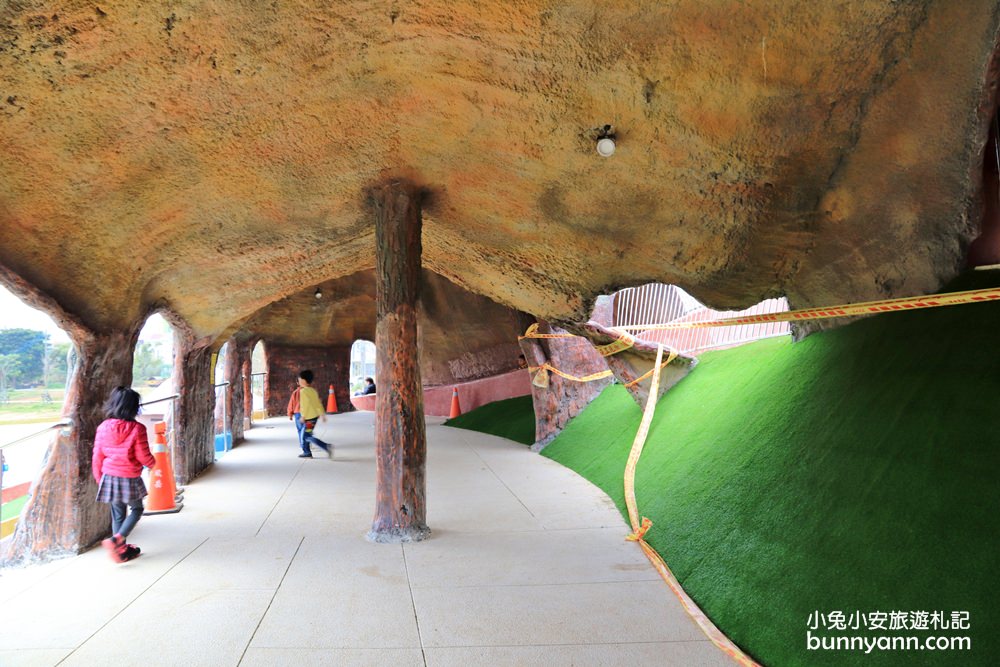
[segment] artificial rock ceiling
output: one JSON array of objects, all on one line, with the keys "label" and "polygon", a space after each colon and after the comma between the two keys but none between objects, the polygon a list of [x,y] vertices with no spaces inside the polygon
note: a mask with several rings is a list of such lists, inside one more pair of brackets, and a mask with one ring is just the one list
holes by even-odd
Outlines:
[{"label": "artificial rock ceiling", "polygon": [[[169,306],[202,337],[234,331],[272,304],[374,267],[373,218],[364,193],[385,178],[406,178],[427,189],[423,238],[425,267],[462,287],[527,313],[559,321],[584,320],[592,297],[618,287],[656,280],[678,284],[714,306],[742,306],[784,292],[796,307],[928,292],[956,273],[979,227],[984,143],[994,107],[994,62],[1000,10],[990,0],[854,1],[477,2],[430,0],[424,2],[70,1],[3,0],[0,11],[0,276],[24,280],[87,327],[100,332],[130,325],[156,306]],[[595,128],[613,124],[619,150],[607,160],[594,151]]]}]

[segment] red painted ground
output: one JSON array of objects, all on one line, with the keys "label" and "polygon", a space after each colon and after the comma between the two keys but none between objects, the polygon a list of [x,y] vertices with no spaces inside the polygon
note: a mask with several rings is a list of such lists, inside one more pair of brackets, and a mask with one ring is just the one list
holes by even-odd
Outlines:
[{"label": "red painted ground", "polygon": [[7,503],[28,493],[30,486],[30,482],[25,482],[2,490],[2,499],[0,502]]}]

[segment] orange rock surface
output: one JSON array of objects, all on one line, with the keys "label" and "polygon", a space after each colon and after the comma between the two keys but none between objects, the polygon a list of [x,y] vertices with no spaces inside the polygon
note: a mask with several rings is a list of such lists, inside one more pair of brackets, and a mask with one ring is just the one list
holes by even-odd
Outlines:
[{"label": "orange rock surface", "polygon": [[[928,292],[958,271],[979,225],[983,143],[995,104],[994,61],[1000,17],[995,1],[744,1],[651,3],[406,1],[258,3],[15,0],[0,7],[0,267],[29,284],[93,332],[125,329],[159,306],[174,310],[201,338],[225,335],[278,301],[374,267],[373,217],[364,193],[389,176],[406,176],[431,192],[424,214],[424,267],[506,306],[557,322],[585,321],[594,295],[654,280],[679,284],[712,306],[739,307],[784,292],[795,307]],[[612,158],[601,158],[594,150],[597,128],[612,124],[618,146]],[[330,330],[297,317],[289,321],[309,343],[325,343]]]}]

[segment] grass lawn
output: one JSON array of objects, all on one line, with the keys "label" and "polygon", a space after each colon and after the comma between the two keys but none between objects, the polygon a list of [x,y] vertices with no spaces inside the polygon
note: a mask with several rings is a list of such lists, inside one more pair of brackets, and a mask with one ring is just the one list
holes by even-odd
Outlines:
[{"label": "grass lawn", "polygon": [[[19,389],[10,391],[9,401],[0,405],[0,424],[22,424],[51,422],[59,419],[62,412],[65,390],[61,387],[48,389],[49,401],[43,400],[43,388]],[[155,392],[158,385],[137,384],[134,388],[144,400]]]},{"label": "grass lawn", "polygon": [[12,534],[16,525],[15,518],[19,517],[22,510],[28,499],[28,495],[24,495],[9,502],[0,504],[0,539],[5,538]]},{"label": "grass lawn", "polygon": [[43,388],[24,389],[10,390],[7,402],[0,404],[0,423],[31,423],[55,420],[60,416],[63,404],[64,388],[48,388],[49,402],[42,399]]},{"label": "grass lawn", "polygon": [[25,494],[8,502],[0,504],[2,508],[2,512],[0,512],[0,517],[3,521],[19,515],[27,501],[29,496]]},{"label": "grass lawn", "polygon": [[[1000,328],[1000,302],[883,315],[812,336],[799,343],[776,339],[704,355],[696,369],[660,401],[637,472],[638,511],[655,522],[647,539],[661,553],[687,591],[726,634],[765,665],[993,665],[1000,650],[1000,553],[997,530],[1000,526],[1000,408],[1000,361],[995,334]],[[971,631],[893,632],[889,635],[971,636],[971,651],[807,651],[806,622],[812,611],[875,612],[897,611],[969,611]],[[642,412],[620,386],[611,386],[566,428],[543,453],[575,470],[605,490],[624,512],[622,470]],[[972,289],[996,284],[998,276],[977,272],[950,289]],[[880,630],[839,633],[876,638]]]},{"label": "grass lawn", "polygon": [[489,403],[452,419],[447,420],[444,425],[487,433],[529,445],[534,444],[535,430],[535,422],[531,396],[529,395]]}]

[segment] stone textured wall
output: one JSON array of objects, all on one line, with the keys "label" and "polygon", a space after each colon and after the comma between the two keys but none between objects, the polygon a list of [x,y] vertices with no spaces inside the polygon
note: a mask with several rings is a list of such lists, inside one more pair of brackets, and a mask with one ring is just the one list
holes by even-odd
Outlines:
[{"label": "stone textured wall", "polygon": [[296,381],[300,370],[311,369],[314,374],[313,385],[325,407],[327,401],[329,384],[333,384],[339,412],[354,410],[350,401],[349,380],[350,346],[316,347],[293,347],[265,342],[267,351],[268,379],[268,393],[266,407],[269,416],[278,416],[285,415],[288,401],[291,393],[297,385]]},{"label": "stone textured wall", "polygon": [[[652,382],[651,376],[632,384],[655,366],[657,346],[638,340],[628,349],[608,357],[605,361],[617,380],[624,385],[632,397],[641,408],[645,406]],[[608,330],[614,324],[614,301],[612,296],[603,296],[596,299],[590,321],[585,324],[574,327],[574,333],[585,337],[595,345],[605,345],[613,342],[618,335]],[[678,356],[669,365],[662,369],[658,391],[658,399],[691,371],[697,362],[694,358]],[[663,359],[667,360],[669,352],[665,349]]]},{"label": "stone textured wall", "polygon": [[968,251],[968,266],[982,266],[1000,263],[1000,166],[997,153],[997,125],[993,124],[990,129],[984,152],[982,176],[981,217],[980,234],[971,244]]},{"label": "stone textured wall", "polygon": [[215,394],[211,381],[212,350],[208,345],[193,341],[179,333],[175,338],[175,360],[174,375],[179,399],[175,402],[174,423],[174,471],[177,484],[187,484],[214,462],[213,428],[214,424]]},{"label": "stone textured wall", "polygon": [[511,371],[516,368],[520,350],[516,339],[534,319],[530,316],[458,287],[450,281],[429,271],[424,271],[418,323],[421,354],[421,377],[425,386],[432,386],[462,383]]},{"label": "stone textured wall", "polygon": [[[651,376],[630,385],[635,380],[645,375],[655,364],[656,353],[655,348],[651,350],[633,349],[616,354],[607,358],[608,365],[619,382],[626,386],[627,391],[641,408],[645,407],[652,382]],[[662,397],[667,391],[683,379],[696,366],[696,360],[689,357],[678,356],[668,365],[662,369],[658,389],[658,399]],[[667,361],[669,352],[665,350],[662,359]]]},{"label": "stone textured wall", "polygon": [[230,426],[234,445],[244,439],[244,418],[251,414],[246,408],[246,395],[249,390],[249,376],[244,374],[244,369],[249,364],[254,342],[250,339],[233,337],[228,343],[224,374],[224,380],[230,384],[226,388],[225,395],[227,399],[226,412]]},{"label": "stone textured wall", "polygon": [[[532,394],[536,423],[536,441],[533,447],[534,451],[540,451],[578,414],[612,382],[611,377],[584,383],[568,380],[550,372],[548,387],[543,388],[532,384]],[[547,362],[562,371],[578,377],[609,369],[607,364],[589,341],[583,338],[537,339],[525,338],[519,342],[529,366],[535,367]],[[565,331],[540,321],[538,333],[565,333]]]},{"label": "stone textured wall", "polygon": [[253,346],[250,347],[251,352],[244,360],[241,371],[243,390],[243,409],[244,423],[252,425],[253,419],[253,396],[252,389],[253,385],[252,378],[252,352]]}]

